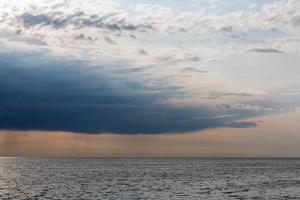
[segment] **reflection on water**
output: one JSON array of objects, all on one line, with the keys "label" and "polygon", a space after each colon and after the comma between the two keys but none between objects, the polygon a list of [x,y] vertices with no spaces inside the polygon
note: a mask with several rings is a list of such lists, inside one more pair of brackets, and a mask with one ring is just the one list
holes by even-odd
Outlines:
[{"label": "reflection on water", "polygon": [[300,159],[294,159],[44,159],[22,158],[0,158],[0,199],[130,199],[247,199],[300,199]]}]

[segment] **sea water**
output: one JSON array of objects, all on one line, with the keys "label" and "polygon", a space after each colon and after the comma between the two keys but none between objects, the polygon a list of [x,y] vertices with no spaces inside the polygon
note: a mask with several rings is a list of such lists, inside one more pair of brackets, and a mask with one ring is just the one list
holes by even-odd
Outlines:
[{"label": "sea water", "polygon": [[234,159],[222,158],[164,158],[148,159],[144,158],[134,159],[98,159],[92,158],[76,159],[66,158],[62,159],[30,158],[0,158],[0,199],[20,199],[24,200],[39,199],[124,199],[132,200],[137,199],[222,199],[300,199],[300,159],[271,159],[239,158]]}]

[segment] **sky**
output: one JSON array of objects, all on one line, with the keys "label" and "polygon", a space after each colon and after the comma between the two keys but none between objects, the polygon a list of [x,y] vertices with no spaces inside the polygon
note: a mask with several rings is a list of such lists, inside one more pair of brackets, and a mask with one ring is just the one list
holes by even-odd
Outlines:
[{"label": "sky", "polygon": [[231,1],[209,0],[163,0],[105,0],[101,1],[59,0],[48,1],[44,0],[2,0],[0,7],[0,156],[177,156],[300,156],[300,150],[295,139],[300,139],[297,135],[300,103],[300,35],[300,2],[296,0],[235,0]]}]

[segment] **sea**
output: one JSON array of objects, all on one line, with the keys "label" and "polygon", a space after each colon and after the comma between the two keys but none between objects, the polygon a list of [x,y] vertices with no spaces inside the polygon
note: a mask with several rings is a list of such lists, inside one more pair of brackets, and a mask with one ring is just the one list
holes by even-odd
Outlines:
[{"label": "sea", "polygon": [[176,200],[181,199],[221,199],[291,199],[300,199],[300,159],[292,158],[125,158],[26,158],[0,158],[0,199],[9,200],[28,200],[41,199],[62,200],[66,199],[87,200],[101,199],[118,200],[124,199],[129,200],[151,199],[155,200],[166,199]]}]

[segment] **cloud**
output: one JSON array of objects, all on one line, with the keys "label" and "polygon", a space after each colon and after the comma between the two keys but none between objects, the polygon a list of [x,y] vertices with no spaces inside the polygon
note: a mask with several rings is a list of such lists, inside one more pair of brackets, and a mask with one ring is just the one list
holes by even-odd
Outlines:
[{"label": "cloud", "polygon": [[138,52],[140,54],[145,56],[148,55],[147,51],[143,49],[139,49]]},{"label": "cloud", "polygon": [[[4,8],[0,15],[1,26],[0,30],[11,31],[24,35],[41,35],[45,43],[50,44],[50,39],[57,38],[63,40],[62,45],[68,44],[72,44],[72,39],[77,39],[82,34],[86,36],[86,40],[98,38],[109,37],[114,40],[114,36],[136,39],[143,44],[134,50],[127,52],[136,52],[138,48],[145,49],[150,52],[145,46],[148,42],[152,47],[154,52],[160,50],[162,43],[159,41],[155,41],[154,33],[163,41],[174,40],[186,47],[181,49],[183,55],[188,52],[187,45],[193,53],[199,51],[200,47],[195,45],[202,41],[206,41],[207,45],[201,42],[201,46],[208,46],[208,51],[203,51],[201,55],[208,56],[207,60],[211,60],[246,50],[252,47],[254,42],[262,45],[271,43],[283,52],[292,52],[297,51],[298,47],[285,46],[275,41],[280,38],[294,38],[299,31],[299,27],[297,23],[300,14],[298,10],[298,3],[291,1],[276,1],[261,3],[259,8],[253,10],[241,9],[235,6],[227,12],[212,12],[209,8],[197,11],[180,11],[175,7],[167,6],[163,6],[159,4],[130,4],[129,8],[114,0],[96,1],[86,1],[79,3],[75,0],[58,0],[54,2],[44,1],[36,5],[31,1],[26,2],[12,1],[8,4],[0,3],[0,8]],[[273,53],[271,51],[260,49],[254,52],[269,53]],[[206,61],[202,58],[197,61],[197,56],[193,57],[195,62]],[[125,38],[120,45],[121,46],[128,45]],[[224,4],[220,1],[213,1],[214,4]],[[100,48],[97,42],[93,46]],[[132,40],[130,46],[136,45]],[[176,46],[174,41],[172,47]],[[120,51],[126,52],[122,48]],[[146,40],[141,38],[149,38]]]},{"label": "cloud", "polygon": [[237,128],[250,128],[258,126],[258,122],[248,121],[245,121],[241,122],[233,122],[229,124],[228,123],[228,127]]},{"label": "cloud", "polygon": [[200,57],[196,56],[186,56],[179,58],[177,56],[170,54],[169,55],[167,54],[168,55],[159,56],[155,58],[155,62],[159,64],[172,65],[180,64],[185,63],[196,63],[200,61],[201,60]]},{"label": "cloud", "polygon": [[91,36],[87,36],[84,34],[80,34],[74,37],[75,40],[87,40],[92,42],[93,41],[99,40],[96,38],[92,38]]},{"label": "cloud", "polygon": [[[68,19],[56,19],[52,17],[45,14],[39,14],[35,15],[27,12],[20,15],[19,18],[22,22],[24,26],[24,27],[28,28],[34,26],[40,25],[41,26],[51,26],[56,29],[63,28],[69,23]],[[80,12],[76,14],[75,13],[74,17],[78,15],[79,16],[83,14],[84,13]]]},{"label": "cloud", "polygon": [[200,57],[196,56],[189,56],[191,57],[187,57],[186,60],[188,61],[195,62],[199,62],[201,60]]},{"label": "cloud", "polygon": [[263,109],[265,108],[260,105],[243,104],[235,103],[233,104],[221,104],[221,106],[227,109],[241,110],[252,111],[260,111],[265,110]]},{"label": "cloud", "polygon": [[[207,97],[207,98],[212,99],[220,99],[233,97],[234,98],[246,98],[253,97],[254,95],[249,93],[243,92],[238,92],[240,93],[236,92],[214,92],[213,94]],[[225,107],[227,107],[226,105]]]},{"label": "cloud", "polygon": [[191,67],[187,67],[185,68],[181,71],[188,72],[196,73],[194,72],[199,73],[203,73],[201,74],[206,73],[207,73],[209,72],[205,70],[201,70]]},{"label": "cloud", "polygon": [[124,18],[120,18],[117,13],[110,13],[102,16],[85,14],[84,12],[77,12],[73,14],[69,15],[64,15],[64,13],[59,13],[55,12],[43,14],[34,14],[26,12],[18,16],[18,17],[26,29],[27,28],[39,26],[41,27],[48,26],[57,29],[65,28],[70,25],[76,29],[82,29],[87,27],[91,28],[95,28],[104,29],[111,31],[142,31],[153,30],[153,27],[148,25],[136,24],[131,23]]},{"label": "cloud", "polygon": [[[254,115],[246,110],[242,112],[231,109],[218,109],[207,106],[176,106],[163,103],[167,99],[178,93],[177,88],[172,87],[166,82],[162,85],[157,85],[153,87],[144,87],[142,83],[129,76],[135,71],[124,71],[123,74],[110,73],[99,65],[93,65],[84,61],[50,57],[44,53],[13,52],[0,54],[0,128],[12,130],[34,130],[67,131],[87,133],[102,133],[106,132],[124,134],[152,134],[194,131],[214,127],[227,126],[231,121]],[[120,67],[116,66],[119,70],[127,66],[123,63]]]},{"label": "cloud", "polygon": [[105,38],[104,36],[104,41],[111,45],[116,45],[116,42],[110,38],[106,36]]},{"label": "cloud", "polygon": [[263,49],[265,48],[255,48],[253,49],[248,50],[245,52],[251,52],[266,53],[284,53],[286,52],[277,49],[267,48]]},{"label": "cloud", "polygon": [[[299,51],[297,18],[298,12],[295,1],[286,1],[261,3],[254,9],[250,10],[236,6],[223,10],[212,8],[195,9],[187,11],[181,11],[188,9],[156,4],[141,4],[131,3],[125,6],[113,0],[94,1],[58,0],[55,3],[43,0],[38,4],[33,4],[34,1],[21,1],[13,0],[6,3],[0,2],[0,63],[0,110],[1,114],[0,127],[10,129],[28,129],[63,130],[92,133],[112,132],[128,134],[140,133],[182,132],[214,127],[225,126],[236,120],[268,113],[278,110],[272,101],[282,101],[282,96],[273,94],[279,88],[289,88],[298,86],[297,68],[298,60],[291,57],[291,53],[297,56]],[[31,49],[41,49],[48,52],[47,56],[31,53]],[[259,52],[259,55],[239,53],[244,52]],[[281,58],[275,58],[277,53],[286,53]],[[264,99],[267,103],[253,100]],[[225,4],[216,0],[215,4]],[[253,48],[255,47],[273,47],[271,48]],[[284,101],[298,100],[290,98]],[[287,104],[279,108],[288,108]]]},{"label": "cloud", "polygon": [[219,31],[227,33],[233,33],[234,29],[233,31],[233,26],[225,26],[221,27]]}]

